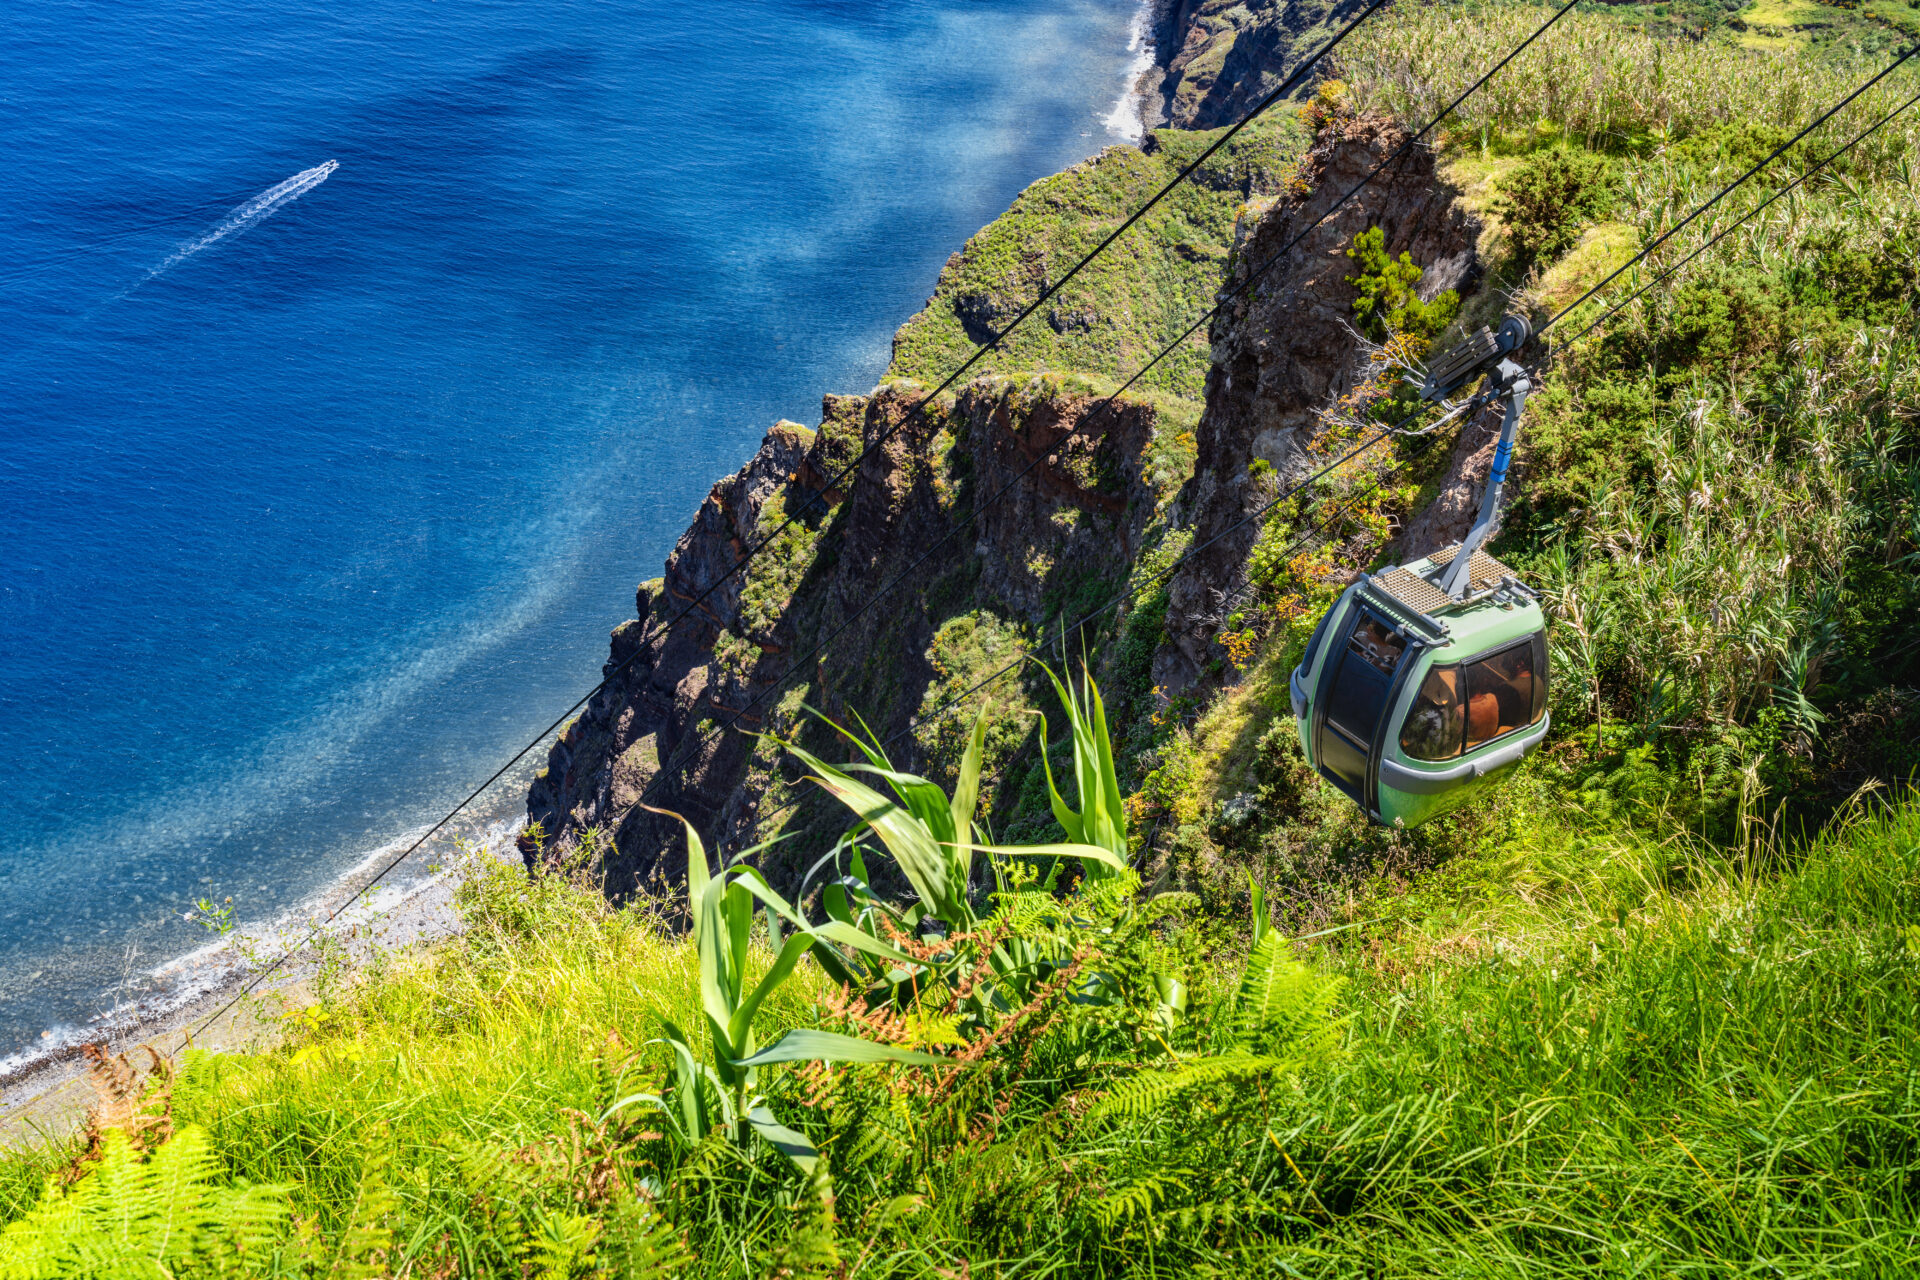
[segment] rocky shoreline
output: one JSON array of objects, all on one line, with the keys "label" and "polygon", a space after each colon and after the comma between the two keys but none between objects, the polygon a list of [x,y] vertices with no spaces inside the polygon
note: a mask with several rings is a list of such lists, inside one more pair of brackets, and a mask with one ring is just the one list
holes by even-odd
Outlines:
[{"label": "rocky shoreline", "polygon": [[[227,1007],[263,966],[239,953],[246,948],[227,943],[175,964],[196,964],[203,970],[199,980],[171,993],[158,1005],[136,1002],[107,1026],[39,1053],[22,1052],[18,1065],[0,1074],[0,1138],[10,1143],[64,1134],[92,1102],[82,1052],[91,1043],[117,1054],[144,1045],[171,1061],[190,1047],[244,1053],[276,1038],[280,1013],[313,1002],[312,984],[321,966],[317,948],[309,944],[250,995]],[[340,943],[338,960],[349,974],[381,953],[391,954],[451,937],[461,928],[453,901],[458,871],[443,871],[411,885],[375,910],[348,911],[321,932]],[[269,963],[304,932],[303,922],[291,921],[275,932],[255,939],[259,959]],[[507,859],[515,856],[511,839],[503,829],[475,847],[475,856]],[[308,904],[310,913],[328,909],[324,901]],[[336,886],[332,900],[344,898],[345,886]]]}]

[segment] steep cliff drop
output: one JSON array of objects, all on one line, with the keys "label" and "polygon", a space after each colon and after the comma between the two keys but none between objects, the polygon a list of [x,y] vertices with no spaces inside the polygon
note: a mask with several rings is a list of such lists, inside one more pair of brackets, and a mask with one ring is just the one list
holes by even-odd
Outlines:
[{"label": "steep cliff drop", "polygon": [[[1190,271],[1205,291],[1251,282],[1216,319],[1191,376],[1195,398],[1144,392],[1089,418],[1114,373],[1107,350],[1139,339],[1124,321],[1145,299],[1089,293],[1083,324],[1052,327],[1024,350],[1041,370],[1060,357],[1091,357],[1102,366],[1082,372],[995,372],[916,414],[919,383],[891,380],[867,396],[826,396],[819,429],[779,422],[742,470],[716,484],[658,578],[637,591],[637,616],[613,632],[608,685],[561,735],[529,797],[529,817],[562,844],[593,826],[613,840],[602,864],[609,893],[620,897],[685,875],[679,827],[639,802],[685,814],[716,847],[735,852],[774,833],[800,836],[759,857],[775,886],[791,889],[846,821],[805,786],[762,733],[799,736],[839,756],[831,730],[804,709],[897,739],[896,762],[938,775],[951,731],[919,718],[982,674],[1058,635],[1061,624],[1170,561],[1178,546],[1203,546],[1155,597],[1133,596],[1096,637],[1102,661],[1120,728],[1167,695],[1204,698],[1234,677],[1219,642],[1226,603],[1243,587],[1258,520],[1217,540],[1263,501],[1248,465],[1263,460],[1284,483],[1304,477],[1327,451],[1325,415],[1368,376],[1370,347],[1353,326],[1354,265],[1345,252],[1359,232],[1378,225],[1388,254],[1408,253],[1423,267],[1420,296],[1477,289],[1481,225],[1417,146],[1292,248],[1286,247],[1406,139],[1399,125],[1333,113],[1281,183],[1252,161],[1224,176],[1220,199],[1241,199],[1230,253],[1170,238],[1160,262]],[[1034,810],[1037,703],[1010,680],[967,702],[967,717],[988,697],[994,721],[989,808],[1000,831]],[[1488,424],[1469,423],[1434,486],[1440,498],[1398,532],[1403,548],[1416,554],[1460,534],[1483,484]],[[956,338],[974,310],[983,254],[1004,242],[987,229],[947,266],[934,298],[896,339],[896,365]],[[1050,178],[1004,218],[1034,244],[1036,213],[1057,223],[1084,215]],[[1117,148],[1073,172],[1091,184],[1139,163],[1139,153]],[[744,570],[680,616],[791,513],[800,517]],[[1190,37],[1213,19],[1205,3],[1178,17]],[[887,438],[848,480],[831,481],[884,434]],[[1048,259],[1027,254],[1019,275],[1046,274]],[[1166,72],[1191,85],[1195,58]],[[1178,114],[1209,120],[1196,99]],[[1123,335],[1110,344],[1090,340],[1111,328]],[[1192,52],[1193,38],[1161,45]]]},{"label": "steep cliff drop", "polygon": [[1160,73],[1147,79],[1159,122],[1181,129],[1212,129],[1231,124],[1277,86],[1334,31],[1365,9],[1367,0],[1164,0],[1152,25]]},{"label": "steep cliff drop", "polygon": [[1333,121],[1323,130],[1302,172],[1309,193],[1278,205],[1260,219],[1236,260],[1233,285],[1266,267],[1264,274],[1217,319],[1194,477],[1185,496],[1198,552],[1173,578],[1165,644],[1155,658],[1154,681],[1168,690],[1187,690],[1207,677],[1224,602],[1240,590],[1258,522],[1221,537],[1263,500],[1249,479],[1249,463],[1264,459],[1285,484],[1300,480],[1318,465],[1323,418],[1366,372],[1365,347],[1353,323],[1353,264],[1345,253],[1358,233],[1378,225],[1389,254],[1408,253],[1425,268],[1419,289],[1428,299],[1446,289],[1471,292],[1480,274],[1475,245],[1480,229],[1436,175],[1430,153],[1416,146],[1289,250],[1288,246],[1401,146],[1407,136],[1399,126],[1364,118]]},{"label": "steep cliff drop", "polygon": [[[826,397],[820,430],[778,423],[742,471],[718,483],[669,559],[665,576],[639,588],[636,617],[614,631],[609,671],[635,656],[557,741],[529,797],[529,817],[558,837],[595,825],[613,833],[617,849],[604,868],[615,895],[685,874],[678,826],[635,804],[660,769],[670,770],[648,803],[683,814],[723,845],[740,846],[768,819],[770,794],[785,792],[772,753],[753,736],[777,719],[783,732],[796,728],[801,699],[838,720],[857,714],[882,735],[906,728],[937,673],[929,649],[941,625],[986,597],[1002,613],[1043,628],[1059,583],[1123,577],[1147,520],[1169,495],[1144,466],[1162,423],[1153,405],[1126,402],[1083,423],[1097,397],[1061,378],[981,379],[953,399],[913,415],[920,388],[894,383],[866,397]],[[732,565],[750,540],[776,528],[790,510],[803,514],[752,566],[633,654],[644,636],[678,614]],[[840,491],[822,486],[884,432],[898,427]],[[937,548],[889,598],[855,616],[863,603],[932,548]],[[782,881],[794,868],[777,855],[766,862],[769,875]],[[791,664],[832,637],[803,671]]]}]

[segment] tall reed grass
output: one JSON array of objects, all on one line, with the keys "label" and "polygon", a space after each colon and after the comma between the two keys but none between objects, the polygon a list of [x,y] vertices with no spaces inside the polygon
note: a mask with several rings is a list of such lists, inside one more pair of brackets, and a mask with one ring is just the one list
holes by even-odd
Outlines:
[{"label": "tall reed grass", "polygon": [[[1447,133],[1461,141],[1541,131],[1574,137],[1597,150],[1676,140],[1721,125],[1749,125],[1795,131],[1893,60],[1888,56],[1847,50],[1821,56],[1756,51],[1721,41],[1687,42],[1650,35],[1607,14],[1571,12],[1462,105],[1446,123]],[[1529,3],[1479,5],[1421,4],[1395,8],[1361,26],[1338,53],[1338,74],[1347,81],[1354,105],[1423,123],[1544,22],[1553,10]],[[1903,68],[1835,117],[1812,141],[1846,138],[1914,90],[1917,73]],[[1911,124],[1894,130],[1894,138],[1911,138]]]}]

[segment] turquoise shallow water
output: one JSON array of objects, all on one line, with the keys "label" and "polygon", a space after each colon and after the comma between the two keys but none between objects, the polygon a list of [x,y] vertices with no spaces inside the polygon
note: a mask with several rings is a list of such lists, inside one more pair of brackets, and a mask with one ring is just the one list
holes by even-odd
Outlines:
[{"label": "turquoise shallow water", "polygon": [[[1029,182],[1119,139],[1104,124],[1122,91],[1137,0],[930,0],[894,4],[751,0],[706,7],[646,0],[537,5],[420,0],[299,5],[268,0],[139,0],[112,8],[42,0],[13,10],[0,41],[0,124],[11,162],[1,193],[0,497],[8,516],[0,586],[0,1057],[85,1033],[156,965],[206,941],[180,915],[197,895],[232,896],[242,923],[278,918],[462,795],[596,679],[606,640],[716,477],[739,466],[775,417],[815,421],[821,392],[866,390],[883,370],[892,329],[922,303],[945,257]],[[504,787],[481,816],[509,813],[519,796]]]}]

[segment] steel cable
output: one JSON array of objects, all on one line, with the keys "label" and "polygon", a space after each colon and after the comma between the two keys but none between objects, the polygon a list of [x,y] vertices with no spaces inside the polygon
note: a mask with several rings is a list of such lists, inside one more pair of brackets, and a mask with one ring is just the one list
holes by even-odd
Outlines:
[{"label": "steel cable", "polygon": [[1676,263],[1659,273],[1620,302],[1610,308],[1562,344],[1570,347],[1650,290],[1670,277],[1776,201],[1794,190],[1920,100],[1918,92],[1822,159],[1790,183],[1776,191]]},{"label": "steel cable", "polygon": [[1870,88],[1920,52],[1920,44],[1904,52],[1889,65],[1819,116],[1792,138],[1780,145],[1683,219],[1643,248],[1625,263],[1548,319],[1536,333],[1543,333],[1578,307],[1592,298],[1609,284],[1715,206],[1724,198]]},{"label": "steel cable", "polygon": [[[1314,220],[1216,299],[1215,303],[1085,415],[1080,424],[1052,447],[1058,449],[1093,420],[1096,414],[1109,410],[1118,398],[1277,265],[1310,234],[1324,224],[1388,168],[1395,164],[1467,99],[1561,19],[1580,1],[1568,0],[1524,40],[1509,51],[1416,132],[1405,139]],[[957,527],[948,531],[901,573],[871,595],[830,634],[790,667],[788,672],[738,710],[720,731],[730,728],[767,697],[791,674],[846,630],[868,608],[926,560],[960,528],[966,527],[981,510],[990,505],[1039,465],[1038,456],[989,499],[969,512]],[[698,748],[691,741],[685,752],[675,754],[649,784],[642,802]],[[1374,440],[1401,429],[1398,425],[1381,431]]]}]

